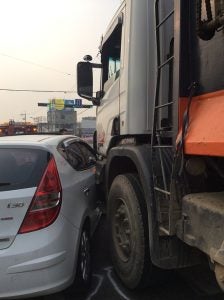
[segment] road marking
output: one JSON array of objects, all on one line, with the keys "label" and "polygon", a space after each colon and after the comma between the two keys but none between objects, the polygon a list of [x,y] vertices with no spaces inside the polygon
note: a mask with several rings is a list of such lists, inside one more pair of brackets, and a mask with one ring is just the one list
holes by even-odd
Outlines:
[{"label": "road marking", "polygon": [[108,267],[104,269],[107,273],[107,275],[110,281],[117,292],[121,296],[126,300],[132,300],[126,296],[121,290],[115,281],[112,277],[111,275],[112,271],[112,267]]},{"label": "road marking", "polygon": [[103,276],[97,274],[93,274],[93,277],[97,277],[99,280],[99,281],[94,291],[89,295],[88,296],[86,299],[87,300],[91,300],[93,296],[95,296],[97,293],[102,284],[104,278],[103,277]]}]

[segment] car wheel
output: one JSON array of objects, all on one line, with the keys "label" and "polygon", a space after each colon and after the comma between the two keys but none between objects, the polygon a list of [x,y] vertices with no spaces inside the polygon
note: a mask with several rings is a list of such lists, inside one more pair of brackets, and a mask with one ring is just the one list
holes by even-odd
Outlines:
[{"label": "car wheel", "polygon": [[85,226],[81,234],[80,241],[78,257],[76,273],[76,276],[73,285],[66,290],[69,294],[74,292],[83,293],[88,292],[89,287],[90,287],[92,271],[91,268],[91,259],[90,238],[89,231]]},{"label": "car wheel", "polygon": [[108,203],[108,217],[111,246],[111,254],[114,267],[116,272],[126,287],[130,289],[142,288],[151,283],[155,273],[155,268],[152,264],[150,258],[148,235],[147,210],[143,194],[139,180],[134,174],[126,174],[124,175],[120,175],[115,178],[110,189]]}]

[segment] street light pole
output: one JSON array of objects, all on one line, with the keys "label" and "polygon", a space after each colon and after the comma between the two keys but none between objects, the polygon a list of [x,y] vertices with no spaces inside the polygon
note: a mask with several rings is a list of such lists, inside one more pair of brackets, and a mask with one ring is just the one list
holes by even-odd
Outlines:
[{"label": "street light pole", "polygon": [[23,112],[25,113],[19,115],[24,116],[23,120],[24,120],[26,126],[26,112]]}]

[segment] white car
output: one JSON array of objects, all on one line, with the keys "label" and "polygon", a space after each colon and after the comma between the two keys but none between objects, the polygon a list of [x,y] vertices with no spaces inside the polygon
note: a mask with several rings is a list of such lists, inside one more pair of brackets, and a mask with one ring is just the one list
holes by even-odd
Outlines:
[{"label": "white car", "polygon": [[91,275],[90,242],[90,237],[96,226],[101,213],[97,207],[95,181],[95,164],[96,158],[94,152],[90,146],[75,136],[59,135],[29,135],[25,136],[0,137],[0,298],[17,298],[39,296],[57,292],[69,287],[83,289],[88,287]]}]

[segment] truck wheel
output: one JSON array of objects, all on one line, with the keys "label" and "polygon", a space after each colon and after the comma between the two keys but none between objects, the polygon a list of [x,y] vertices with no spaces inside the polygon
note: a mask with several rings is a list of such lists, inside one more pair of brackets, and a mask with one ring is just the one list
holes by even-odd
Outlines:
[{"label": "truck wheel", "polygon": [[139,180],[134,174],[126,174],[124,175],[119,175],[114,179],[109,193],[108,206],[108,218],[111,246],[111,251],[112,261],[116,272],[126,287],[130,289],[143,288],[149,284],[154,274],[154,267],[151,262],[150,258],[148,236],[148,231],[147,212],[146,205],[144,201],[144,197]]}]

